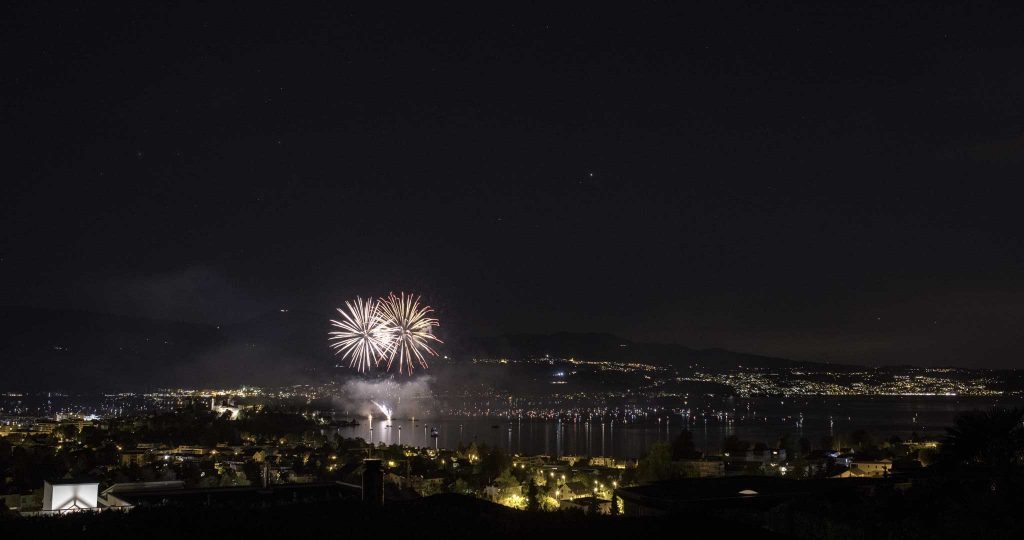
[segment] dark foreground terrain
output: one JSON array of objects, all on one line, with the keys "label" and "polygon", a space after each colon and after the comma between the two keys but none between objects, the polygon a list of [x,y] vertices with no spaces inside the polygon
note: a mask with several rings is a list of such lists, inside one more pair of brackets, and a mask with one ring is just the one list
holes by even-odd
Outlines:
[{"label": "dark foreground terrain", "polygon": [[141,508],[126,512],[109,511],[96,514],[77,514],[54,517],[17,518],[0,520],[0,530],[5,538],[145,538],[149,540],[167,538],[345,538],[378,536],[392,538],[469,538],[484,539],[515,538],[655,538],[675,536],[685,529],[690,537],[783,538],[767,531],[743,525],[688,516],[646,519],[606,516],[588,516],[581,512],[521,512],[469,497],[447,494],[409,501],[390,503],[382,508],[368,508],[360,502],[347,500],[281,505],[262,508],[167,507]]}]

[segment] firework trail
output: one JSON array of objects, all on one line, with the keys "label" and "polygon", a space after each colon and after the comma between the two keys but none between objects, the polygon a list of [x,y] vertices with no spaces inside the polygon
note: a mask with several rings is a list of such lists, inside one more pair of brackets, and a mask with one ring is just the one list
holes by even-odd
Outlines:
[{"label": "firework trail", "polygon": [[439,326],[438,321],[428,315],[434,311],[428,306],[420,306],[420,297],[402,293],[396,296],[392,293],[387,298],[380,301],[380,312],[387,321],[386,332],[388,336],[385,372],[397,363],[397,370],[399,374],[405,373],[411,375],[417,364],[424,369],[428,367],[425,355],[438,356],[430,345],[431,341],[442,343],[432,332],[433,327]]},{"label": "firework trail", "polygon": [[390,426],[391,422],[392,413],[393,411],[386,405],[370,400],[385,416],[387,421],[387,425]]},{"label": "firework trail", "polygon": [[387,356],[393,347],[390,321],[381,314],[381,301],[364,300],[358,297],[353,302],[345,301],[347,311],[339,308],[338,312],[342,315],[342,320],[330,320],[331,325],[339,330],[329,332],[330,347],[338,354],[350,359],[350,366],[360,372],[370,371],[371,364],[377,366],[381,358]]}]

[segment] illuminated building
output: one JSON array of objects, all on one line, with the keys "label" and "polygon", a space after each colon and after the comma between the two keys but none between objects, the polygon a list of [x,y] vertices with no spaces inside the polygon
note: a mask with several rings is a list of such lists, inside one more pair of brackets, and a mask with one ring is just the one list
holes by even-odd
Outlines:
[{"label": "illuminated building", "polygon": [[123,452],[120,457],[121,464],[125,466],[129,466],[133,465],[138,466],[142,466],[148,461],[146,452],[141,450],[129,450]]},{"label": "illuminated building", "polygon": [[86,482],[61,480],[52,482],[48,481],[44,482],[42,511],[47,512],[64,512],[96,509],[98,505],[98,482]]}]

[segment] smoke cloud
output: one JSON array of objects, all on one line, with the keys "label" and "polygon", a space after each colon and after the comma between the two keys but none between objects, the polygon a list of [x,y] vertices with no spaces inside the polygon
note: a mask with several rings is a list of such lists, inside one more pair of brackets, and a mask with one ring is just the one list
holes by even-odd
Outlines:
[{"label": "smoke cloud", "polygon": [[414,416],[422,416],[434,403],[431,389],[432,377],[424,376],[411,381],[398,382],[391,380],[368,381],[364,380],[349,380],[342,387],[339,395],[333,399],[336,408],[352,415],[366,416],[368,414],[380,414],[371,401],[376,401],[391,407],[394,418],[406,418]]}]

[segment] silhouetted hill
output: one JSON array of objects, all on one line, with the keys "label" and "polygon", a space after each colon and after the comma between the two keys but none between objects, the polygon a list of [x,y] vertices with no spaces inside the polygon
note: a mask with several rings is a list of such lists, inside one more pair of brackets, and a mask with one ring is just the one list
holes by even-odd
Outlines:
[{"label": "silhouetted hill", "polygon": [[[114,388],[128,386],[162,371],[215,345],[220,339],[216,327],[70,310],[53,310],[30,308],[1,308],[0,313],[0,354],[4,367],[5,375],[2,386],[6,389],[53,389]],[[124,381],[127,385],[109,384]]]},{"label": "silhouetted hill", "polygon": [[80,311],[14,307],[2,307],[0,311],[0,359],[5,375],[0,381],[0,389],[36,390],[93,391],[180,385],[258,384],[299,382],[309,378],[310,372],[331,365],[330,352],[326,345],[327,319],[314,314],[294,311],[269,313],[239,324],[224,326],[196,324]]},{"label": "silhouetted hill", "polygon": [[549,334],[512,334],[476,341],[467,345],[467,353],[478,357],[501,358],[525,358],[550,356],[554,358],[574,358],[582,360],[639,361],[666,364],[699,364],[705,368],[734,369],[741,366],[768,368],[779,368],[815,365],[807,362],[799,362],[787,359],[740,353],[717,348],[705,349],[694,349],[680,345],[633,342],[608,333],[563,333]]},{"label": "silhouetted hill", "polygon": [[[78,311],[3,306],[0,310],[0,361],[4,369],[0,390],[26,390],[99,391],[179,386],[208,386],[250,384],[290,384],[320,381],[339,372],[332,369],[336,361],[327,345],[328,315],[292,310],[266,312],[239,324],[216,326]],[[632,342],[608,333],[559,333],[551,334],[516,334],[446,345],[441,349],[458,360],[470,357],[511,358],[537,357],[574,358],[585,360],[639,361],[677,365],[697,365],[706,370],[746,367],[790,367],[810,364],[716,349],[695,350],[681,345]],[[531,372],[522,374],[527,378],[536,377]]]}]

